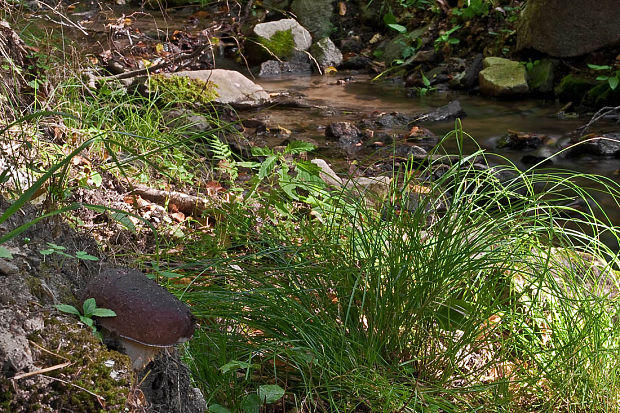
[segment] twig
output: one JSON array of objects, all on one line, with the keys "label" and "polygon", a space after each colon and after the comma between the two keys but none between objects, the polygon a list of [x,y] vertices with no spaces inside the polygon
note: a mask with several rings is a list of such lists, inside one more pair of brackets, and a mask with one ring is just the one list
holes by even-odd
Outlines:
[{"label": "twig", "polygon": [[123,79],[130,78],[147,74],[150,72],[160,69],[187,59],[192,59],[198,57],[209,45],[204,43],[191,53],[189,54],[182,54],[166,62],[161,63],[148,68],[140,69],[115,75],[105,77],[101,77],[98,79],[105,80],[110,80],[114,79],[118,80]]},{"label": "twig", "polygon": [[620,105],[615,107],[604,107],[597,111],[593,116],[589,122],[585,125],[577,129],[582,132],[580,133],[585,133],[592,125],[601,119],[613,112],[620,112]]},{"label": "twig", "polygon": [[81,31],[84,35],[88,36],[88,32],[80,25],[76,23],[75,23],[54,8],[50,6],[44,2],[39,2],[38,4],[48,7],[52,12],[68,22],[68,23],[59,22],[52,19],[48,17],[48,19],[57,24],[63,25],[75,28]]},{"label": "twig", "polygon": [[71,362],[66,362],[57,365],[41,369],[34,371],[21,374],[13,376],[11,380],[17,380],[28,377],[45,373],[63,368],[68,366],[72,364]]},{"label": "twig", "polygon": [[102,407],[105,408],[105,398],[85,388],[75,384],[59,378],[43,375],[42,376],[44,377],[53,380],[61,382],[65,384],[70,385],[79,389],[95,397]]},{"label": "twig", "polygon": [[68,361],[69,359],[65,357],[46,349],[38,344],[30,340],[29,339],[29,343],[40,350],[45,352],[49,354]]}]

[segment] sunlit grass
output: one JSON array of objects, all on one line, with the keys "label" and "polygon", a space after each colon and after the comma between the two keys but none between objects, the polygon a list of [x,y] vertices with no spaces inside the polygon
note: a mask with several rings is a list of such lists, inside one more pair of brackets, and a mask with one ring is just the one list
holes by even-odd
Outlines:
[{"label": "sunlit grass", "polygon": [[[308,411],[506,411],[617,411],[620,386],[618,379],[620,329],[617,325],[617,257],[598,237],[605,231],[617,238],[616,229],[590,211],[580,211],[565,205],[570,198],[590,196],[583,187],[583,179],[617,194],[617,188],[602,178],[580,175],[580,188],[570,173],[542,174],[523,173],[509,165],[501,168],[484,166],[483,152],[463,158],[440,175],[422,182],[409,177],[431,177],[431,167],[397,169],[390,200],[379,210],[362,200],[334,193],[331,205],[346,203],[349,208],[323,209],[323,224],[312,213],[275,221],[267,203],[249,218],[238,205],[227,211],[224,228],[241,227],[223,243],[216,235],[186,246],[185,265],[179,268],[193,281],[182,295],[202,321],[201,335],[187,346],[196,381],[213,402],[238,412],[242,394],[254,392],[258,385],[276,383],[287,390],[285,405]],[[250,364],[226,374],[217,369],[234,360]],[[424,184],[428,195],[420,197],[410,189]]]}]

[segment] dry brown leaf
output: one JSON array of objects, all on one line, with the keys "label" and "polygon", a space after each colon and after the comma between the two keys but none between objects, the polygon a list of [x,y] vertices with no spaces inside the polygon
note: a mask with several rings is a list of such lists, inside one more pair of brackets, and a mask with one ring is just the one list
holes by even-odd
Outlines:
[{"label": "dry brown leaf", "polygon": [[347,10],[346,3],[342,1],[341,0],[338,4],[339,11],[339,15],[341,16],[345,16],[347,12]]}]

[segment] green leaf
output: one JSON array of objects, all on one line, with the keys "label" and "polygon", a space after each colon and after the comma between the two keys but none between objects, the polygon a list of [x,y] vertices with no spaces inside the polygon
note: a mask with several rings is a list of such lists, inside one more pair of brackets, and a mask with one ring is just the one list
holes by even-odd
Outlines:
[{"label": "green leaf", "polygon": [[393,13],[388,13],[384,15],[383,20],[386,25],[394,24],[396,23],[396,19]]},{"label": "green leaf", "polygon": [[315,149],[314,145],[310,143],[301,141],[295,141],[288,144],[283,153],[294,154],[311,151]]},{"label": "green leaf", "polygon": [[265,157],[273,155],[273,151],[271,149],[267,148],[257,147],[253,147],[251,150],[252,155],[255,156],[263,156]]},{"label": "green leaf", "polygon": [[117,315],[113,310],[105,308],[95,308],[92,314],[92,316],[103,317],[114,317]]},{"label": "green leaf", "polygon": [[79,316],[81,315],[79,311],[73,306],[65,304],[59,304],[54,306],[56,309],[62,312]]},{"label": "green leaf", "polygon": [[4,247],[0,246],[0,258],[12,259],[13,257],[10,251]]},{"label": "green leaf", "polygon": [[98,257],[93,256],[84,251],[78,251],[74,254],[76,258],[88,261],[98,261]]},{"label": "green leaf", "polygon": [[599,75],[601,76],[597,76],[596,79],[598,81],[604,81],[609,79],[610,77],[606,75]]},{"label": "green leaf", "polygon": [[285,394],[285,390],[275,383],[274,385],[260,385],[258,391],[260,400],[268,404],[273,403],[279,400]]},{"label": "green leaf", "polygon": [[208,406],[208,412],[215,413],[231,413],[231,411],[225,407],[218,404],[213,404]]},{"label": "green leaf", "polygon": [[387,24],[388,27],[402,34],[403,34],[407,32],[407,28],[406,27],[399,24],[393,23],[389,24]]},{"label": "green leaf", "polygon": [[472,305],[468,302],[461,299],[450,299],[443,303],[442,303],[436,312],[437,319],[439,323],[445,330],[452,331],[462,329],[466,324],[467,318],[472,311]]},{"label": "green leaf", "polygon": [[135,226],[131,220],[130,220],[128,215],[120,212],[115,212],[111,214],[110,215],[110,219],[111,218],[127,228],[127,229],[133,233],[137,232]]},{"label": "green leaf", "polygon": [[83,314],[88,316],[92,315],[96,308],[96,304],[95,299],[91,297],[91,298],[86,299],[83,304]]},{"label": "green leaf", "polygon": [[245,396],[241,403],[241,408],[244,413],[260,413],[261,402],[259,397],[256,393],[252,393]]},{"label": "green leaf", "polygon": [[102,183],[102,177],[100,173],[98,172],[94,172],[96,173],[91,174],[91,178],[95,187],[100,187]]},{"label": "green leaf", "polygon": [[85,316],[81,316],[79,317],[81,322],[90,327],[93,327],[94,325],[94,321],[89,317]]},{"label": "green leaf", "polygon": [[272,172],[275,166],[276,162],[278,158],[277,155],[271,155],[262,163],[258,173],[258,176],[260,180],[264,179],[267,176]]},{"label": "green leaf", "polygon": [[610,70],[611,68],[611,66],[607,65],[603,65],[587,64],[588,67],[594,70],[600,70],[598,71],[606,70]]},{"label": "green leaf", "polygon": [[62,246],[49,242],[47,242],[47,245],[51,248],[55,250],[62,251],[62,250],[66,250],[66,247]]},{"label": "green leaf", "polygon": [[422,73],[422,80],[423,84],[427,87],[429,87],[431,84],[430,80]]},{"label": "green leaf", "polygon": [[226,373],[230,371],[235,371],[241,369],[247,369],[245,370],[256,366],[249,363],[241,361],[236,361],[236,360],[228,363],[221,367],[220,366],[220,371],[225,374]]},{"label": "green leaf", "polygon": [[618,86],[620,80],[619,77],[615,76],[616,77],[610,77],[608,80],[609,85],[611,89],[611,90],[615,90]]},{"label": "green leaf", "polygon": [[44,256],[53,254],[56,251],[53,249],[44,249],[46,250],[41,250],[39,251],[41,255],[45,255]]}]

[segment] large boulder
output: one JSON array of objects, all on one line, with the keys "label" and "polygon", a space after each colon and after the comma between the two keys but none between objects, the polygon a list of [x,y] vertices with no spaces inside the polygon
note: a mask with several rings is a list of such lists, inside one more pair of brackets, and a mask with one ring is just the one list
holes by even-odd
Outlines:
[{"label": "large boulder", "polygon": [[620,43],[620,23],[618,19],[620,15],[620,0],[581,0],[577,1],[557,0],[528,0],[519,22],[517,33],[517,50],[531,48],[555,57],[569,57],[582,55],[606,46],[610,46]]},{"label": "large boulder", "polygon": [[244,107],[253,107],[263,105],[269,101],[269,94],[260,86],[256,84],[240,73],[233,70],[215,69],[212,70],[182,71],[168,74],[167,76],[178,76],[196,80],[203,83],[205,82],[214,84],[216,96],[212,101],[220,103]]},{"label": "large boulder", "polygon": [[518,97],[527,94],[529,90],[526,75],[526,70],[524,66],[518,62],[498,57],[488,57],[483,60],[483,69],[479,74],[479,83],[481,93],[486,96],[497,97]]},{"label": "large boulder", "polygon": [[291,5],[291,9],[301,24],[308,29],[314,38],[322,38],[329,35],[332,30],[333,26],[331,23],[331,19],[334,13],[333,0],[294,0]]}]

